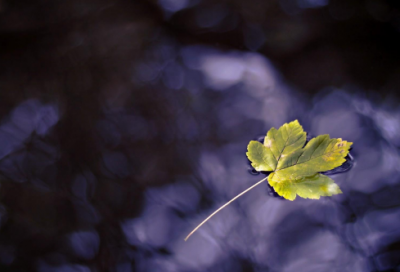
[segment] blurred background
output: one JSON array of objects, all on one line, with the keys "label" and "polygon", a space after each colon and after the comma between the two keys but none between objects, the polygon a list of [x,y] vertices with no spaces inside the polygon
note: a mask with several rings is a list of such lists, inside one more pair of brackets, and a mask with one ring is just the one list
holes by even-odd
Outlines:
[{"label": "blurred background", "polygon": [[[400,2],[393,0],[92,0],[51,1],[47,0],[0,0],[0,271],[123,272],[139,271],[164,272],[218,271],[240,272],[400,271],[400,107]],[[354,142],[352,152],[355,164],[349,171],[331,176],[342,188],[343,194],[318,200],[297,199],[293,202],[281,199],[265,183],[246,194],[217,215],[184,243],[183,238],[211,212],[265,176],[250,169],[245,153],[248,142],[263,135],[271,128],[296,119],[311,136],[324,134]]]}]

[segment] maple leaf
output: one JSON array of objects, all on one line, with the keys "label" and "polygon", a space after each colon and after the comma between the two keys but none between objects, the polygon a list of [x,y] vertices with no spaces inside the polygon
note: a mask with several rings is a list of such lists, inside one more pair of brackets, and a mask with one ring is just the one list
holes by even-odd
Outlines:
[{"label": "maple leaf", "polygon": [[297,120],[283,125],[278,129],[272,128],[268,131],[263,144],[257,141],[250,141],[246,155],[251,162],[252,166],[258,171],[264,171],[271,172],[268,176],[253,185],[233,198],[215,211],[198,225],[185,239],[185,241],[198,229],[212,217],[239,197],[252,189],[267,180],[277,193],[287,199],[293,201],[297,195],[304,198],[318,199],[322,196],[330,196],[342,193],[338,185],[330,178],[320,173],[333,169],[343,164],[352,144],[353,143],[345,141],[340,138],[336,139],[332,139],[327,135],[321,135],[312,139],[306,144],[306,134]]},{"label": "maple leaf", "polygon": [[252,163],[252,166],[258,171],[272,171],[268,178],[268,182],[275,190],[280,195],[289,200],[294,200],[297,195],[304,198],[318,199],[322,196],[329,196],[342,193],[339,187],[331,178],[319,173],[333,169],[343,164],[348,153],[352,143],[340,139],[330,139],[329,135],[321,135],[309,141],[305,147],[306,138],[306,134],[297,120],[281,126],[278,130],[271,128],[264,140],[264,145],[256,141],[251,141],[248,146],[247,156]]}]

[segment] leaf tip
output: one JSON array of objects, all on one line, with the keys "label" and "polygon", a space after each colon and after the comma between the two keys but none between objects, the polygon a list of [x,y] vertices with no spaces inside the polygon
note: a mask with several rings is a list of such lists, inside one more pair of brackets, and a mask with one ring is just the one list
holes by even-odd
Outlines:
[{"label": "leaf tip", "polygon": [[347,142],[349,147],[351,147],[353,144],[353,142]]}]

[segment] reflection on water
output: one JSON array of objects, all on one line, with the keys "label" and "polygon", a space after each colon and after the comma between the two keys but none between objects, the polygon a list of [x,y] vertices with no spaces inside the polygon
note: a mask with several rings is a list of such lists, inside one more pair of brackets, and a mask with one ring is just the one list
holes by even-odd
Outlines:
[{"label": "reflection on water", "polygon": [[[377,99],[355,85],[320,88],[319,75],[301,74],[307,82],[315,77],[318,93],[305,95],[283,77],[271,60],[255,50],[270,46],[274,55],[301,49],[311,30],[304,25],[291,22],[281,23],[275,31],[257,23],[258,8],[282,9],[287,16],[326,7],[333,19],[340,21],[353,16],[352,9],[329,0],[283,0],[255,5],[243,22],[235,5],[202,5],[202,1],[182,0],[161,0],[151,2],[163,11],[158,20],[167,20],[185,10],[193,17],[186,29],[196,29],[201,33],[225,33],[241,27],[235,35],[243,39],[244,51],[205,44],[200,41],[183,41],[161,29],[150,31],[152,36],[142,44],[130,31],[145,31],[145,23],[127,24],[134,14],[122,14],[120,20],[108,28],[103,25],[87,26],[92,36],[76,33],[64,41],[67,46],[49,52],[49,60],[56,55],[60,68],[45,70],[44,85],[28,80],[21,83],[23,77],[16,72],[0,79],[1,86],[43,87],[43,93],[28,90],[26,95],[7,94],[1,110],[0,135],[0,270],[15,271],[66,272],[113,271],[117,272],[262,271],[304,272],[321,271],[393,271],[400,266],[400,110],[397,101]],[[265,174],[251,171],[245,153],[248,142],[285,123],[299,119],[309,136],[325,134],[355,143],[346,163],[337,169],[327,172],[341,188],[343,194],[318,200],[297,199],[292,202],[280,198],[266,182],[240,198],[210,220],[185,243],[183,238],[209,214],[234,196],[263,178]],[[369,10],[378,21],[389,16],[377,1],[368,1]],[[305,55],[306,61],[299,60],[296,67],[300,70],[315,60]],[[329,67],[342,67],[341,60],[326,59]],[[92,11],[83,7],[77,9],[83,13]],[[27,68],[29,75],[37,69]],[[11,29],[25,25],[9,25]],[[101,10],[114,9],[105,5]]]},{"label": "reflection on water", "polygon": [[[128,105],[121,109],[104,109],[104,117],[96,121],[94,128],[99,137],[96,144],[100,151],[98,161],[100,172],[94,174],[88,166],[63,188],[54,179],[57,175],[58,162],[62,157],[59,146],[50,139],[56,133],[52,128],[59,120],[57,106],[30,100],[22,102],[4,119],[1,128],[2,142],[0,167],[6,183],[22,182],[24,187],[50,198],[62,191],[70,191],[66,198],[70,205],[74,223],[60,234],[55,251],[44,256],[38,256],[38,270],[43,271],[90,271],[90,266],[75,263],[70,260],[92,261],[104,247],[115,248],[124,256],[114,271],[239,271],[252,266],[253,271],[337,271],[370,271],[375,268],[383,270],[395,266],[399,255],[396,246],[400,238],[398,227],[400,223],[399,192],[400,158],[397,148],[399,142],[400,128],[397,109],[390,110],[366,98],[343,89],[330,89],[315,97],[312,102],[303,101],[287,86],[267,59],[255,53],[227,52],[198,46],[182,48],[175,53],[174,64],[160,65],[157,71],[164,74],[159,81],[167,98],[170,93],[179,92],[186,95],[186,101],[164,100],[165,110],[176,111],[174,125],[167,128],[168,134],[160,135],[154,122]],[[327,133],[354,142],[352,154],[343,166],[329,173],[340,186],[344,194],[319,200],[306,200],[298,198],[293,202],[273,197],[267,184],[263,184],[238,200],[212,219],[187,241],[183,241],[184,236],[213,210],[262,177],[249,174],[245,152],[248,141],[265,132],[272,126],[278,126],[297,117],[309,133],[314,135]],[[182,158],[194,164],[193,172],[178,176],[161,186],[145,186],[140,203],[119,200],[128,197],[124,193],[129,183],[146,182],[147,178],[165,179],[156,165],[165,163],[149,154],[139,157],[129,147],[129,142],[155,143],[153,139],[159,139],[176,148]],[[46,228],[49,232],[59,228],[46,222],[56,216],[57,211],[44,214],[39,209],[36,215],[28,215],[14,207],[12,211],[5,205],[1,211],[1,225],[19,227],[25,219],[25,228]],[[18,245],[3,245],[0,251],[2,264],[9,265],[15,260]],[[123,236],[113,242],[98,228],[103,224],[118,224]],[[141,205],[135,216],[117,212],[129,209],[130,205]],[[26,205],[35,206],[29,192],[25,192]],[[56,200],[45,200],[39,206],[56,204]],[[169,69],[187,75],[191,76],[179,77]],[[140,164],[148,168],[138,170]],[[12,229],[7,232],[16,235]]]}]

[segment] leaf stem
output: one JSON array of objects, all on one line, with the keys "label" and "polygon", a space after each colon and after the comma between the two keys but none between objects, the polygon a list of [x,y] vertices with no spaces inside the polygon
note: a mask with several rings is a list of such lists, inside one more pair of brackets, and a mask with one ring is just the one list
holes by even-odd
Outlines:
[{"label": "leaf stem", "polygon": [[195,228],[190,232],[184,240],[187,241],[190,236],[196,231],[205,223],[210,219],[216,214],[231,203],[238,198],[249,191],[257,186],[266,180],[267,180],[268,176],[266,177],[250,187],[245,190],[237,195],[214,212],[203,221]]}]

